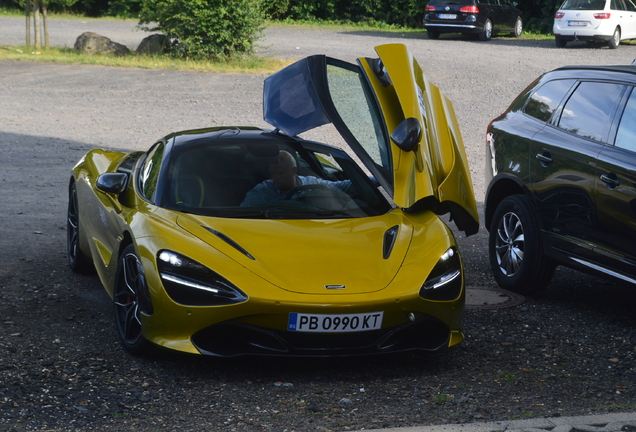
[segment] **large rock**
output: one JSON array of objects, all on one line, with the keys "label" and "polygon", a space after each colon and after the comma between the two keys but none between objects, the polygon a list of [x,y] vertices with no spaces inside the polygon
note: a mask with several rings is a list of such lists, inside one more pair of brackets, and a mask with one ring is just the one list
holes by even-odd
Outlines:
[{"label": "large rock", "polygon": [[160,34],[153,34],[143,39],[139,45],[136,51],[138,54],[153,55],[157,55],[164,54],[169,46],[169,39],[166,35]]},{"label": "large rock", "polygon": [[105,54],[124,55],[130,52],[128,48],[121,44],[114,42],[108,38],[97,34],[93,32],[85,32],[78,37],[73,48],[80,52],[90,55]]}]

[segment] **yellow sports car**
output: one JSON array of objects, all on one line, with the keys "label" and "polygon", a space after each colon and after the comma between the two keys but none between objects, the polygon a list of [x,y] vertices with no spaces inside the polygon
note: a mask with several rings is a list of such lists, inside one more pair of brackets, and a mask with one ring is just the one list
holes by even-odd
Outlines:
[{"label": "yellow sports car", "polygon": [[[273,131],[250,127],[219,127],[173,133],[158,141],[146,152],[125,153],[96,149],[87,153],[72,170],[69,187],[68,228],[68,258],[74,272],[94,268],[113,301],[118,334],[124,347],[133,354],[142,354],[157,346],[188,353],[222,356],[255,355],[331,356],[442,349],[461,342],[465,296],[462,263],[453,233],[438,215],[447,214],[468,236],[478,231],[478,217],[466,155],[451,103],[426,78],[404,44],[376,46],[378,58],[359,58],[356,65],[317,54],[299,61],[264,80],[264,119],[274,127]],[[299,134],[331,122],[349,148],[345,150],[300,138]]]}]

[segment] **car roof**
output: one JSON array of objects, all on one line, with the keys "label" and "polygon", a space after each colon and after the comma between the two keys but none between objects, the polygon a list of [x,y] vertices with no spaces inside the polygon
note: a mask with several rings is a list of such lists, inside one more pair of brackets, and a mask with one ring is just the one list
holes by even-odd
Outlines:
[{"label": "car roof", "polygon": [[622,80],[624,80],[636,82],[636,66],[632,65],[572,65],[558,68],[547,74],[551,75],[555,74],[578,78],[592,78],[601,79],[605,78],[610,79],[616,79],[618,74]]}]

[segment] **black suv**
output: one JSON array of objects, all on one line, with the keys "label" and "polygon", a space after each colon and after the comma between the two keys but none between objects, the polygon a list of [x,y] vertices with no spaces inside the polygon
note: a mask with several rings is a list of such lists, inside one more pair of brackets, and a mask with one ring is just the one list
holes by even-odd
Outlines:
[{"label": "black suv", "polygon": [[491,268],[498,283],[502,288],[526,294],[539,293],[549,282],[558,264],[636,284],[636,66],[560,67],[540,77],[516,98],[508,110],[490,123],[487,132],[486,179],[489,183],[485,199],[485,223],[489,233],[489,251]]},{"label": "black suv", "polygon": [[522,34],[522,12],[516,8],[517,3],[506,0],[486,0],[482,1],[472,0],[431,0],[425,8],[424,26],[430,39],[438,39],[441,33],[458,33],[478,35],[480,40],[488,41],[494,33],[509,33],[513,36],[518,37]]}]

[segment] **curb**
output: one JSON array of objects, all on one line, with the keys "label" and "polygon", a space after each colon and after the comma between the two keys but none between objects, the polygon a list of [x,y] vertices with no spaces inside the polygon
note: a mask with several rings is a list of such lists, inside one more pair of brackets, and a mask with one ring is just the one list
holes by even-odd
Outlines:
[{"label": "curb", "polygon": [[636,412],[632,413],[623,413],[600,415],[593,415],[566,417],[540,418],[535,419],[478,423],[456,424],[429,426],[382,429],[383,432],[507,432],[618,432],[636,432]]}]

